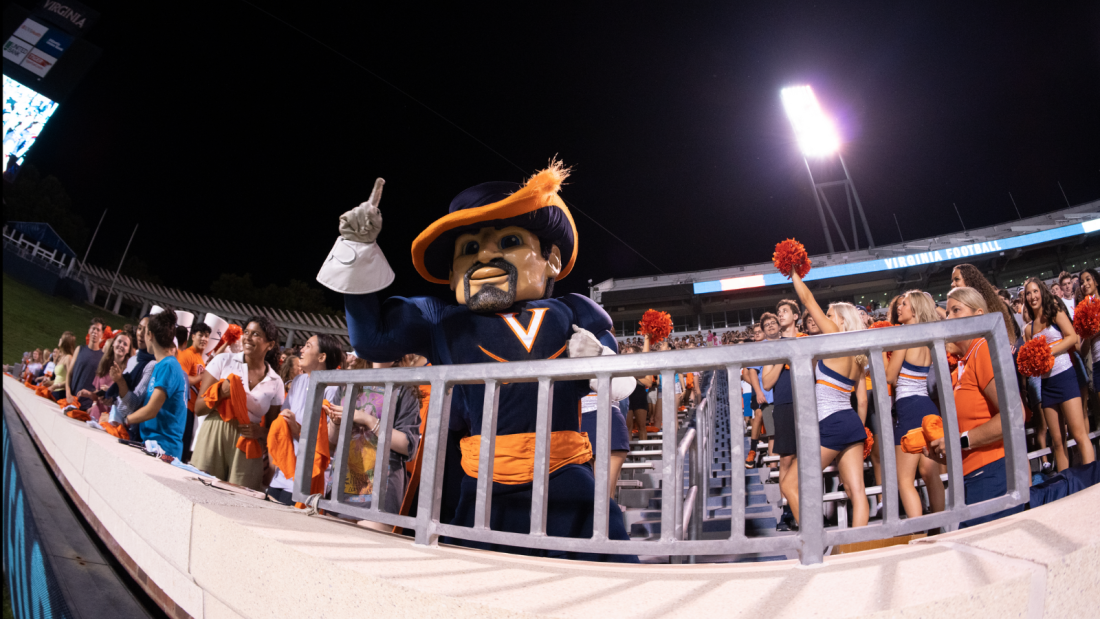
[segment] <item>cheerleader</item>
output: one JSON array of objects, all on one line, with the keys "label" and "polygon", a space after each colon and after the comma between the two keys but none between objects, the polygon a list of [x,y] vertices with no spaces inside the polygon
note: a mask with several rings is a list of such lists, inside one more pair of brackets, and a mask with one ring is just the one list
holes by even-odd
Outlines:
[{"label": "cheerleader", "polygon": [[1041,335],[1045,337],[1056,360],[1053,369],[1041,377],[1041,403],[1044,417],[1051,432],[1051,450],[1055,457],[1057,471],[1062,471],[1070,466],[1065,447],[1066,428],[1076,441],[1081,464],[1089,464],[1095,460],[1094,449],[1089,439],[1084,418],[1078,380],[1069,354],[1077,343],[1078,337],[1062,303],[1055,298],[1040,279],[1032,277],[1025,284],[1025,317],[1029,322],[1024,329],[1024,337],[1028,340]]},{"label": "cheerleader", "polygon": [[[850,403],[850,395],[855,391],[859,400],[865,401],[866,396],[863,370],[866,360],[865,355],[818,360],[814,373],[817,377],[815,389],[821,443],[820,452],[820,465],[823,470],[836,460],[839,475],[853,510],[852,527],[866,526],[869,515],[869,507],[864,488],[863,451],[866,434],[859,416]],[[802,281],[795,269],[790,274],[796,292],[823,334],[866,329],[854,305],[847,303],[832,303],[827,313],[823,312],[811,292]],[[799,517],[797,456],[792,456],[790,468],[779,484],[795,517]]]},{"label": "cheerleader", "polygon": [[[1093,269],[1089,268],[1082,271],[1079,278],[1079,286],[1075,300],[1078,307],[1087,297],[1096,300],[1100,297],[1100,275]],[[1079,350],[1090,350],[1092,355],[1093,381],[1093,389],[1100,392],[1100,334],[1079,343]],[[1088,415],[1085,415],[1086,431],[1091,430]],[[1087,399],[1087,391],[1082,394]]]},{"label": "cheerleader", "polygon": [[[887,380],[894,390],[897,415],[894,431],[895,448],[900,498],[907,517],[916,518],[923,514],[923,506],[914,482],[918,470],[925,483],[932,513],[943,511],[945,498],[939,464],[925,455],[907,453],[901,446],[901,439],[910,430],[921,427],[923,418],[928,415],[940,416],[940,412],[928,394],[928,377],[932,362],[932,354],[926,346],[893,351],[887,363]],[[903,326],[939,321],[935,305],[922,291],[912,290],[901,296],[896,307],[898,320]]]}]

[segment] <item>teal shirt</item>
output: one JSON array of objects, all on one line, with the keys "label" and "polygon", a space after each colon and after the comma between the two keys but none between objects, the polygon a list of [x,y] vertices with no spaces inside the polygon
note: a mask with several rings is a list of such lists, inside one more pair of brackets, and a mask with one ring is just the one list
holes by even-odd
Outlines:
[{"label": "teal shirt", "polygon": [[166,395],[166,400],[155,417],[140,424],[140,434],[143,440],[156,440],[165,453],[182,459],[183,451],[183,436],[187,417],[188,381],[176,357],[168,356],[156,363],[142,406],[148,404],[155,389],[162,389]]}]

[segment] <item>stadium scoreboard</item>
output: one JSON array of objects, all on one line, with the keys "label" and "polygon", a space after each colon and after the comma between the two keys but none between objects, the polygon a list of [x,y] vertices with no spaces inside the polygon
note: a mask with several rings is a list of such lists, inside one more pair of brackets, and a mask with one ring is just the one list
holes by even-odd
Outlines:
[{"label": "stadium scoreboard", "polygon": [[102,50],[82,39],[84,35],[98,19],[98,13],[78,2],[67,0],[41,0],[32,11],[13,3],[5,7],[0,37],[3,41],[3,168],[6,178],[12,179],[9,166],[16,170],[40,133],[61,102],[66,99],[98,58]]}]

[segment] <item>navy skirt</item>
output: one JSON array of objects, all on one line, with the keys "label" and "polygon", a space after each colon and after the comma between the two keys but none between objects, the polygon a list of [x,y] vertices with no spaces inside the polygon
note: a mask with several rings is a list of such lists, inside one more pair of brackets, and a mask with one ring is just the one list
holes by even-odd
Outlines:
[{"label": "navy skirt", "polygon": [[851,409],[847,409],[833,413],[819,422],[821,446],[833,450],[840,451],[855,443],[863,443],[866,438],[866,431],[864,426],[855,410]]},{"label": "navy skirt", "polygon": [[894,431],[894,438],[895,446],[900,446],[902,437],[911,430],[922,426],[923,418],[928,415],[940,416],[940,412],[929,396],[915,395],[896,400],[895,404],[896,410],[896,421]]},{"label": "navy skirt", "polygon": [[1072,367],[1048,378],[1042,378],[1041,385],[1041,399],[1043,408],[1052,408],[1057,405],[1074,398],[1081,398],[1080,387],[1075,370]]}]

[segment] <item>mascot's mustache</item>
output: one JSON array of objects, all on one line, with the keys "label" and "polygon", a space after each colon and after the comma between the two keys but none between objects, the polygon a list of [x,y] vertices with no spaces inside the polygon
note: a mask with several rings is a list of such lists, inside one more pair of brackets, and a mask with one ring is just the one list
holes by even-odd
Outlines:
[{"label": "mascot's mustache", "polygon": [[514,277],[518,274],[516,267],[509,262],[501,258],[497,258],[486,263],[476,262],[469,268],[464,277],[467,287],[474,273],[481,268],[490,267],[498,268],[505,272],[509,277],[509,282],[514,281]]}]

